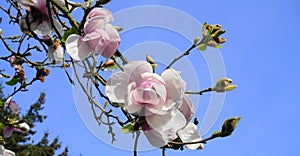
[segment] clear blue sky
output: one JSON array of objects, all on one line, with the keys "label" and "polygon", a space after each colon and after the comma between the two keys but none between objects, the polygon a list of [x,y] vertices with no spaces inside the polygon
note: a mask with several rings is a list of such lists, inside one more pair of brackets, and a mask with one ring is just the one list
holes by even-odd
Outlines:
[{"label": "clear blue sky", "polygon": [[[236,90],[227,94],[222,111],[216,123],[210,133],[220,128],[223,121],[228,117],[240,115],[242,119],[238,127],[231,137],[214,140],[208,143],[203,151],[167,151],[167,155],[185,156],[201,155],[205,156],[222,155],[240,156],[267,155],[277,156],[286,155],[296,155],[300,146],[298,141],[300,128],[298,124],[300,109],[298,95],[298,91],[300,75],[299,69],[300,65],[299,61],[300,55],[298,48],[300,31],[298,27],[300,23],[300,2],[295,0],[236,1],[230,0],[225,1],[219,0],[210,1],[196,0],[185,1],[155,0],[150,1],[142,0],[132,0],[128,1],[118,0],[113,0],[110,4],[105,6],[114,13],[126,8],[143,5],[161,5],[175,8],[183,11],[195,18],[200,22],[221,23],[226,31],[227,42],[221,50],[228,77],[232,78],[239,86]],[[69,146],[71,156],[81,154],[85,156],[102,155],[132,155],[132,152],[115,149],[99,141],[85,126],[80,118],[75,106],[72,92],[72,88],[62,70],[54,68],[44,84],[36,84],[30,88],[31,91],[23,95],[19,94],[15,98],[24,108],[38,97],[39,92],[46,91],[47,104],[44,113],[48,115],[47,120],[41,125],[37,126],[38,131],[49,131],[52,137],[59,136],[64,146]],[[154,34],[145,34],[142,39],[140,33],[133,31],[131,35],[123,36],[120,49],[124,51],[138,41],[152,41],[160,38],[167,39],[168,32]],[[187,41],[174,38],[169,38],[174,41],[173,46],[183,51],[190,46]],[[161,154],[159,150],[142,152],[138,155],[148,156]],[[6,33],[10,29],[4,20],[0,26]],[[209,82],[199,82],[202,89],[208,87]],[[198,113],[206,112],[200,108],[205,108],[205,104],[199,108]],[[203,104],[210,95],[203,95]],[[195,56],[199,55],[199,60],[203,62],[201,55],[195,51]],[[203,72],[208,71],[204,65]],[[3,63],[0,63],[0,67],[4,67]],[[14,30],[8,33],[14,34]],[[204,114],[196,114],[200,117]]]}]

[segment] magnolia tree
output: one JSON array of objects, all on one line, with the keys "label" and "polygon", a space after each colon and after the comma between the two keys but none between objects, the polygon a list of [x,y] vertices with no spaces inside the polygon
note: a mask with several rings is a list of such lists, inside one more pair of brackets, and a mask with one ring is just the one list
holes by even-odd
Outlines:
[{"label": "magnolia tree", "polygon": [[[16,103],[12,100],[14,96],[22,96],[22,92],[28,91],[33,83],[46,82],[45,77],[50,74],[51,68],[60,68],[64,71],[71,85],[79,85],[85,98],[89,101],[94,118],[101,126],[107,126],[112,142],[117,141],[113,125],[118,124],[124,133],[133,133],[135,138],[133,153],[137,156],[139,136],[143,133],[152,146],[162,149],[162,155],[165,155],[165,149],[184,150],[184,146],[192,150],[203,149],[204,144],[213,139],[231,135],[241,117],[235,117],[227,119],[222,126],[221,130],[214,133],[209,138],[202,138],[197,127],[198,121],[194,116],[196,107],[190,97],[200,95],[206,92],[213,92],[222,93],[235,89],[237,85],[232,85],[232,80],[228,78],[221,78],[217,81],[215,86],[199,91],[187,91],[186,82],[181,76],[180,71],[172,68],[176,62],[189,54],[194,48],[204,52],[208,47],[219,48],[227,40],[220,36],[225,33],[221,25],[204,23],[202,27],[202,34],[196,34],[192,45],[188,50],[172,60],[160,74],[156,73],[158,65],[152,57],[145,53],[145,60],[127,61],[126,56],[118,50],[121,40],[119,33],[122,29],[122,25],[118,26],[112,25],[114,18],[111,12],[104,7],[110,0],[88,0],[78,3],[67,0],[5,0],[8,5],[0,6],[2,13],[8,20],[4,21],[21,30],[20,35],[6,36],[6,30],[0,30],[0,38],[6,50],[1,50],[0,61],[8,63],[15,72],[13,76],[6,73],[7,69],[0,69],[0,75],[7,86],[14,88],[7,98],[1,101],[2,112],[0,126],[3,135],[3,139],[0,152],[14,156],[14,152],[7,149],[12,131],[25,132],[31,129],[26,120],[14,121],[12,116],[19,112]],[[81,12],[82,17],[74,17],[75,12]],[[95,97],[95,93],[103,99],[98,102]],[[116,70],[106,78],[107,71]],[[72,70],[74,78],[68,73]],[[34,70],[35,74],[28,74]],[[126,43],[126,38],[121,41]]]}]

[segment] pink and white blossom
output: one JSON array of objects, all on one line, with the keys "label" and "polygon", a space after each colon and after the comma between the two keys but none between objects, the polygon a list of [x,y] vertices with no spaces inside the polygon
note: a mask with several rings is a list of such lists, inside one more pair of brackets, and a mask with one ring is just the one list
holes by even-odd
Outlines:
[{"label": "pink and white blossom", "polygon": [[66,47],[67,51],[72,58],[76,60],[83,60],[91,53],[98,55],[100,54],[104,57],[108,58],[112,56],[116,51],[120,42],[120,37],[117,30],[109,23],[113,21],[112,13],[107,10],[103,8],[94,8],[88,15],[84,27],[84,34],[85,35],[81,36],[77,34],[73,34],[68,37],[66,41]]},{"label": "pink and white blossom", "polygon": [[51,63],[52,62],[56,62],[54,63],[58,64],[62,63],[64,57],[64,53],[62,48],[59,42],[58,41],[54,41],[54,44],[53,45],[48,47],[48,57]]},{"label": "pink and white blossom", "polygon": [[19,110],[19,108],[16,102],[14,101],[12,101],[12,97],[10,95],[9,99],[8,97],[4,104],[4,110],[5,110],[9,107],[13,114],[18,114]]},{"label": "pink and white blossom", "polygon": [[3,136],[6,138],[10,137],[12,135],[13,131],[18,132],[28,132],[30,129],[29,125],[27,123],[23,122],[17,125],[19,126],[16,127],[12,126],[8,126],[3,129]]},{"label": "pink and white blossom", "polygon": [[[61,24],[52,16],[53,12],[53,10],[51,11],[51,15],[49,15],[47,5],[47,1],[45,0],[18,0],[18,2],[21,6],[23,8],[29,13],[27,14],[22,16],[19,22],[20,27],[21,31],[25,33],[29,32],[28,24],[29,22],[30,28],[31,30],[38,35],[43,36],[45,36],[51,34],[54,30],[50,20],[52,20],[54,25],[59,32],[61,32],[62,28]],[[27,18],[28,18],[28,22],[27,22]]]},{"label": "pink and white blossom", "polygon": [[[145,134],[152,145],[160,148],[168,142],[177,138],[176,132],[186,126],[187,120],[184,114],[177,109],[177,106],[192,101],[188,100],[183,100],[186,85],[179,72],[173,69],[167,69],[160,75],[154,73],[151,65],[145,61],[136,61],[130,62],[124,67],[124,72],[116,72],[108,79],[105,91],[112,102],[125,103],[125,107],[129,113],[134,113],[139,115],[145,115],[146,120],[149,127],[144,129]],[[161,139],[152,139],[157,137]],[[144,114],[140,113],[144,111]]]}]

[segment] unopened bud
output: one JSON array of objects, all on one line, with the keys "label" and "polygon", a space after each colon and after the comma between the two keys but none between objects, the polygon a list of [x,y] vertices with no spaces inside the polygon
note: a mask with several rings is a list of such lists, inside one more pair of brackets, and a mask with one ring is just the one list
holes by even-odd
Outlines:
[{"label": "unopened bud", "polygon": [[205,51],[207,49],[207,45],[204,43],[203,43],[198,46],[197,47],[198,50],[201,51]]},{"label": "unopened bud", "polygon": [[198,45],[200,40],[201,40],[200,37],[196,37],[194,40],[194,45],[198,46],[196,45]]},{"label": "unopened bud", "polygon": [[155,64],[155,62],[153,58],[151,58],[149,54],[146,54],[146,58],[147,62],[149,62],[151,64]]},{"label": "unopened bud", "polygon": [[123,30],[123,28],[118,26],[114,26],[115,29],[119,32]]},{"label": "unopened bud", "polygon": [[234,130],[236,129],[237,125],[239,122],[241,118],[242,117],[238,116],[236,117],[227,119],[223,124],[220,136],[223,137],[225,137],[231,135]]}]

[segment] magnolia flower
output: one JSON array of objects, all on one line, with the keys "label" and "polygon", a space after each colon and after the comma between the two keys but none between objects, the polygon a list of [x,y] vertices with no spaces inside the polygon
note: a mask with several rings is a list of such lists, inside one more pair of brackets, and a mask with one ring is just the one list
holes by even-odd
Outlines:
[{"label": "magnolia flower", "polygon": [[62,63],[64,56],[63,50],[59,42],[58,41],[54,41],[54,44],[48,47],[48,57],[50,61],[50,62],[54,62],[58,64]]},{"label": "magnolia flower", "polygon": [[8,97],[4,104],[4,110],[8,109],[6,108],[9,107],[13,114],[18,114],[19,110],[19,108],[16,102],[14,101],[12,101],[12,97],[10,95],[9,99]]},{"label": "magnolia flower", "polygon": [[3,35],[3,32],[1,28],[0,31],[0,36]]},{"label": "magnolia flower", "polygon": [[61,25],[57,20],[53,18],[52,13],[53,15],[53,11],[51,11],[51,15],[48,14],[47,1],[45,0],[18,0],[18,2],[21,6],[23,8],[30,13],[27,15],[23,15],[19,21],[20,28],[22,32],[26,33],[30,31],[29,30],[27,23],[27,18],[28,16],[28,21],[30,25],[30,29],[36,34],[41,36],[45,36],[51,34],[54,30],[54,29],[51,24],[51,19],[53,22],[54,26],[59,32],[63,29]]},{"label": "magnolia flower", "polygon": [[[160,147],[164,146],[168,142],[177,138],[176,132],[185,126],[187,121],[183,113],[182,113],[175,107],[191,100],[183,100],[184,93],[186,86],[178,71],[171,69],[167,69],[160,75],[153,73],[152,65],[145,61],[134,61],[125,65],[124,72],[116,72],[108,79],[105,91],[111,101],[119,103],[125,103],[125,107],[129,113],[135,113],[141,116],[145,115],[148,127],[147,126],[143,128],[149,141],[153,146]],[[152,139],[157,137],[161,139]]]},{"label": "magnolia flower", "polygon": [[237,86],[236,84],[230,85],[232,82],[233,81],[229,78],[220,78],[217,82],[217,83],[212,89],[212,91],[221,92],[230,91],[236,88]]},{"label": "magnolia flower", "polygon": [[68,37],[66,41],[66,47],[67,51],[72,58],[76,60],[84,60],[89,54],[91,52],[94,54],[100,54],[104,57],[109,58],[114,54],[117,49],[120,42],[120,38],[118,32],[109,22],[113,22],[113,18],[111,12],[103,8],[95,8],[88,14],[87,19],[84,26],[84,36],[76,35],[78,34],[73,34]]},{"label": "magnolia flower", "polygon": [[15,156],[15,153],[14,152],[7,149],[5,149],[3,145],[0,145],[0,156]]},{"label": "magnolia flower", "polygon": [[19,124],[18,125],[17,127],[9,126],[5,127],[3,130],[3,135],[6,139],[7,138],[11,136],[13,131],[20,132],[28,132],[30,129],[29,125],[27,123],[23,122]]}]

